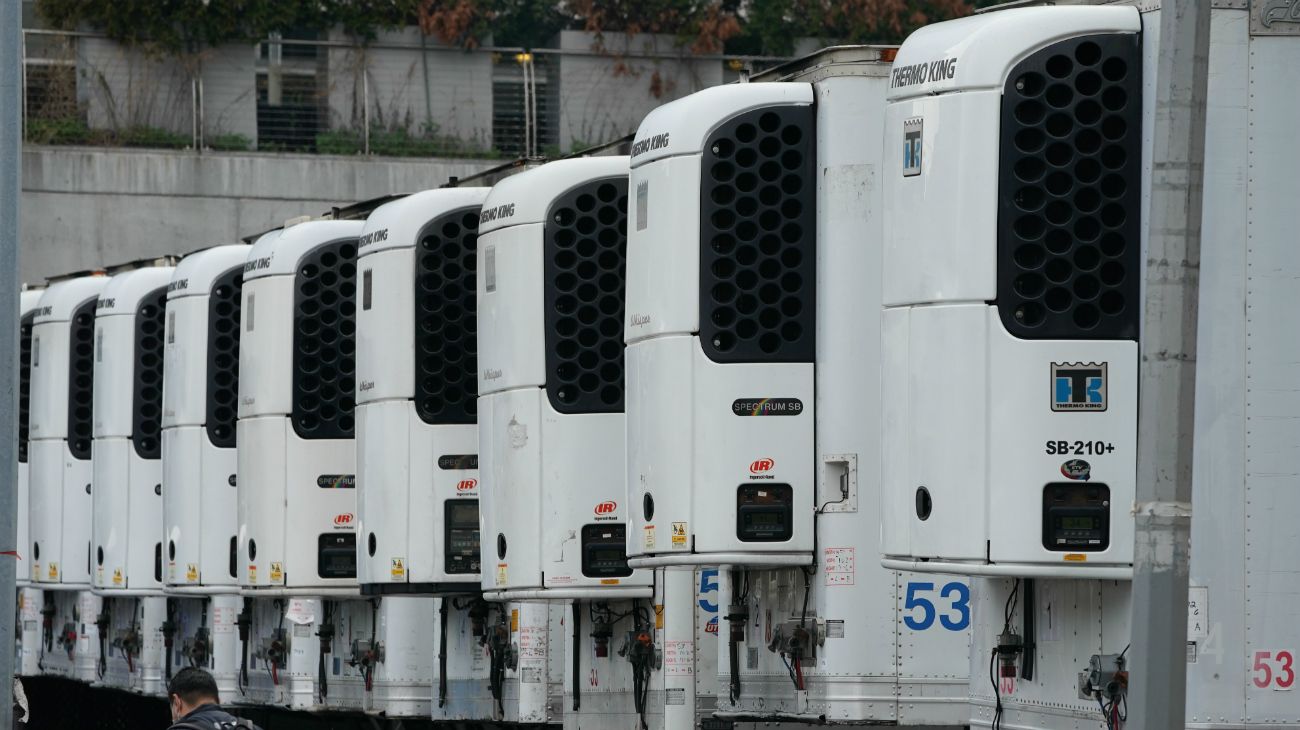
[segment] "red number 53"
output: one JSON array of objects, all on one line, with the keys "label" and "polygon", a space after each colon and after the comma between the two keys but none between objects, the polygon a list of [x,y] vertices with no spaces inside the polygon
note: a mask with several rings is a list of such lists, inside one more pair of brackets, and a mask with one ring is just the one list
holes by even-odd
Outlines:
[{"label": "red number 53", "polygon": [[1296,676],[1293,666],[1294,660],[1292,652],[1283,650],[1278,652],[1258,651],[1254,654],[1253,675],[1252,680],[1255,686],[1261,688],[1271,688],[1279,690],[1289,690],[1294,687]]}]

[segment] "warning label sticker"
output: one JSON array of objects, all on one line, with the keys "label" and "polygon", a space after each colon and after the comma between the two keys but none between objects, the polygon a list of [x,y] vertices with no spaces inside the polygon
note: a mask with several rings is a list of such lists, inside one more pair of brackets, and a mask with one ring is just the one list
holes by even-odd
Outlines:
[{"label": "warning label sticker", "polygon": [[683,549],[687,547],[687,533],[688,531],[686,522],[672,522],[672,549]]}]

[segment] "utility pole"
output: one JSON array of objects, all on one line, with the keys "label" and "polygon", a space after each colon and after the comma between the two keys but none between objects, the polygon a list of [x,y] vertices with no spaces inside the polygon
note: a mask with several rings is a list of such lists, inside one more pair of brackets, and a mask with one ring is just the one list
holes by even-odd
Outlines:
[{"label": "utility pole", "polygon": [[17,0],[0,0],[0,375],[0,539],[0,730],[12,730],[12,688],[15,669],[15,619],[16,574],[19,557],[17,551],[17,390],[19,313],[18,250],[19,236],[20,162],[23,108],[21,3]]},{"label": "utility pole", "polygon": [[1210,17],[1210,1],[1167,2],[1161,8],[1148,253],[1145,273],[1146,291],[1140,371],[1139,447],[1135,536],[1129,726],[1146,730],[1184,730],[1186,693],[1186,615],[1190,558],[1198,303]]}]

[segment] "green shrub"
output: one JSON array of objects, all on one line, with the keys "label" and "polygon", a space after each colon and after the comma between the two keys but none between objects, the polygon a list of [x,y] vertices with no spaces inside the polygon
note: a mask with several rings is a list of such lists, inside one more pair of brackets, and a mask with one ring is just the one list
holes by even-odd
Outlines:
[{"label": "green shrub", "polygon": [[227,133],[214,136],[207,140],[207,143],[210,148],[217,151],[247,151],[252,149],[252,141],[244,135],[236,133]]},{"label": "green shrub", "polygon": [[159,128],[143,126],[128,127],[117,134],[117,142],[123,146],[135,147],[179,149],[191,146],[192,138],[188,135],[173,132]]},{"label": "green shrub", "polygon": [[32,118],[27,121],[26,141],[35,144],[95,144],[95,135],[80,118],[71,117],[58,119],[50,119]]}]

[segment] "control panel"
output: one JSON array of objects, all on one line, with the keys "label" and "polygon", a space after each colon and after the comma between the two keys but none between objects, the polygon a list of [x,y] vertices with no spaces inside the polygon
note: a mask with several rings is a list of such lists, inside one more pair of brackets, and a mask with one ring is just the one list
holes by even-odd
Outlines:
[{"label": "control panel", "polygon": [[1043,546],[1046,550],[1081,552],[1106,550],[1110,540],[1110,489],[1106,484],[1094,483],[1049,483],[1044,487],[1043,500]]},{"label": "control panel", "polygon": [[789,484],[741,484],[737,491],[737,539],[747,542],[777,542],[789,540],[793,533],[793,489]]},{"label": "control panel", "polygon": [[327,533],[319,535],[318,544],[318,577],[325,578],[355,579],[357,575],[356,533]]},{"label": "control panel", "polygon": [[627,565],[626,544],[626,529],[624,524],[618,523],[585,525],[582,529],[581,535],[582,553],[582,572],[584,576],[593,578],[620,577],[629,577],[633,570]]},{"label": "control panel", "polygon": [[480,548],[479,503],[477,499],[449,500],[445,505],[444,517],[445,521],[445,572],[449,574],[477,574],[480,570]]}]

